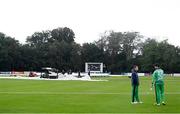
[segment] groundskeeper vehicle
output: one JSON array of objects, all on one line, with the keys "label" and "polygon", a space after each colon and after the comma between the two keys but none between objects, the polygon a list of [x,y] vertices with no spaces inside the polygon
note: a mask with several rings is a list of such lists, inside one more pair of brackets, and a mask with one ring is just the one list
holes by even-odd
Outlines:
[{"label": "groundskeeper vehicle", "polygon": [[40,78],[44,78],[57,79],[58,77],[58,70],[54,68],[46,67],[42,68],[42,69]]}]

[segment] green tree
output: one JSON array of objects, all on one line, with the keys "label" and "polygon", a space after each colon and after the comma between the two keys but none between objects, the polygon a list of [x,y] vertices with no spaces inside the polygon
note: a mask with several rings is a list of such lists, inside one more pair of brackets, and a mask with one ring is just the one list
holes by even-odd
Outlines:
[{"label": "green tree", "polygon": [[22,65],[21,66],[20,56],[21,56],[19,51],[20,47],[20,45],[18,41],[13,38],[10,37],[5,35],[6,34],[0,33],[0,70],[8,70],[10,71],[14,69],[14,70],[18,70],[21,69]]},{"label": "green tree", "polygon": [[51,33],[50,32],[52,31],[44,31],[40,32],[36,32],[32,35],[27,37],[26,41],[27,43],[28,44],[33,47],[36,47],[37,48],[43,45],[49,41],[51,41]]},{"label": "green tree", "polygon": [[84,43],[82,46],[81,55],[82,53],[82,58],[84,63],[87,62],[102,62],[102,56],[101,51],[95,44],[91,43]]},{"label": "green tree", "polygon": [[66,27],[62,28],[53,29],[51,32],[52,39],[56,40],[54,41],[60,41],[58,42],[64,41],[68,43],[70,43],[74,42],[75,35],[73,31],[73,30],[70,29]]},{"label": "green tree", "polygon": [[137,32],[123,32],[125,33],[120,32],[108,31],[110,32],[105,32],[99,40],[94,43],[104,52],[105,59],[104,63],[106,63],[108,68],[112,73],[115,72],[125,72],[129,71],[131,66],[132,66],[133,62],[135,62],[134,58],[139,55],[141,47],[142,47],[141,45],[143,36],[141,35]]},{"label": "green tree", "polygon": [[[49,31],[35,32],[33,35],[28,37],[27,39],[27,43],[30,47],[34,49],[34,53],[36,53],[33,55],[35,60],[38,61],[37,66],[42,67],[54,67],[59,69],[60,70],[66,70],[71,69],[71,55],[73,48],[74,44],[75,44],[74,40],[75,36],[74,32],[70,29],[66,27],[62,28],[58,27],[60,28],[54,29],[52,31],[48,30]],[[33,62],[32,64],[34,64]]]},{"label": "green tree", "polygon": [[158,63],[165,71],[165,72],[169,73],[173,73],[173,72],[177,71],[176,68],[179,68],[178,62],[179,64],[179,58],[178,60],[179,55],[178,52],[179,48],[172,45],[167,42],[167,40],[166,40],[159,42],[158,42],[154,39],[147,39],[144,43],[144,45],[142,49],[142,56],[140,60],[141,61],[142,71],[146,72],[153,71],[153,64]]}]

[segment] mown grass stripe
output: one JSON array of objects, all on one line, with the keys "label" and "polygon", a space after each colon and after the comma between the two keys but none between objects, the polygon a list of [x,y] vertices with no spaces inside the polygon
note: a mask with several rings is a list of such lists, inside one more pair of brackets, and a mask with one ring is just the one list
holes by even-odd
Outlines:
[{"label": "mown grass stripe", "polygon": [[[0,94],[51,94],[49,95],[58,94],[74,94],[78,95],[79,93],[79,95],[83,94],[87,95],[85,94],[90,95],[99,95],[97,94],[102,95],[117,95],[115,94],[120,95],[130,95],[131,93],[122,92],[120,93],[114,93],[100,92],[0,92]],[[180,94],[180,92],[167,92],[164,94],[177,95],[175,94]],[[144,93],[140,93],[140,95],[144,95],[153,94],[155,93],[147,92],[142,92]]]}]

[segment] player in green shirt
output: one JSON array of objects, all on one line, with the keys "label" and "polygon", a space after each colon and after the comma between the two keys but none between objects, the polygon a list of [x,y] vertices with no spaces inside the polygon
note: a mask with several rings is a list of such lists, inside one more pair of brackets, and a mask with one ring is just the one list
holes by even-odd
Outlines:
[{"label": "player in green shirt", "polygon": [[154,65],[155,71],[153,72],[152,83],[152,88],[155,87],[155,91],[156,101],[157,104],[155,105],[161,105],[159,104],[165,105],[164,98],[164,71],[160,68],[158,64],[156,64]]}]

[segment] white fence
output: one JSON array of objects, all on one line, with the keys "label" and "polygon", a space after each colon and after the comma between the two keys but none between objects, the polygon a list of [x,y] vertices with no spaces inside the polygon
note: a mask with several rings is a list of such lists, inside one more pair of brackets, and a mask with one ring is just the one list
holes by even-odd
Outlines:
[{"label": "white fence", "polygon": [[30,72],[31,71],[18,72],[13,72],[15,71],[9,72],[11,71],[6,72],[2,71],[4,72],[0,71],[0,76],[28,76]]},{"label": "white fence", "polygon": [[171,74],[171,76],[180,76],[180,73],[173,73],[175,74]]}]

